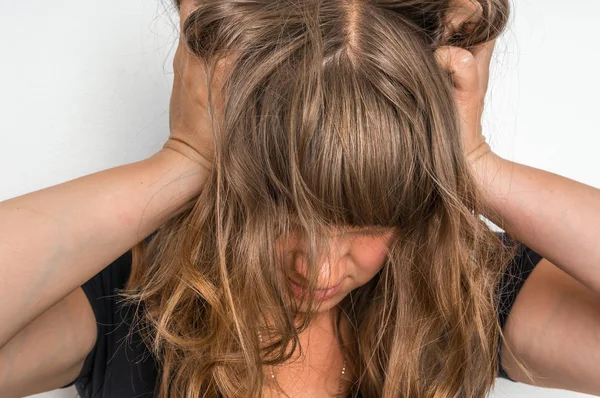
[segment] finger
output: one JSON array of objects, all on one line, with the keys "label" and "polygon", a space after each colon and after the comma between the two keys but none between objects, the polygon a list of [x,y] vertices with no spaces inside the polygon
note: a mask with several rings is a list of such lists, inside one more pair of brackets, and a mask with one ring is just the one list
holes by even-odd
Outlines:
[{"label": "finger", "polygon": [[477,46],[472,50],[477,65],[479,80],[480,78],[480,88],[487,90],[490,69],[491,59],[494,52],[496,40],[493,40]]},{"label": "finger", "polygon": [[452,46],[442,46],[435,51],[435,57],[442,68],[452,74],[454,83],[456,89],[463,92],[470,92],[477,91],[479,87],[478,66],[472,53],[465,49]]},{"label": "finger", "polygon": [[195,3],[196,0],[180,0],[178,3],[180,22],[180,32],[178,46],[174,58],[174,69],[180,73],[187,69],[190,58],[189,50],[184,40],[184,26],[186,21],[190,15],[197,7]]},{"label": "finger", "polygon": [[446,28],[444,34],[444,39],[447,40],[452,34],[463,30],[467,33],[474,28],[475,24],[480,20],[483,13],[483,9],[479,1],[473,0],[451,0],[448,11],[444,17],[444,21]]},{"label": "finger", "polygon": [[183,32],[183,27],[185,22],[194,9],[198,7],[194,4],[194,0],[181,0],[180,3],[180,7],[179,11],[180,17],[180,32]]},{"label": "finger", "polygon": [[478,65],[481,67],[489,68],[490,62],[491,62],[491,58],[495,49],[496,39],[486,42],[474,47],[472,50],[473,55],[477,61]]}]

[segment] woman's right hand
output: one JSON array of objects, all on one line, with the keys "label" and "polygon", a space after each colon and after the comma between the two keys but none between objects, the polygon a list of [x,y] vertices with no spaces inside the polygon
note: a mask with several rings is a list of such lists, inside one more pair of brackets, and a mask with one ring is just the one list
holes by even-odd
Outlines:
[{"label": "woman's right hand", "polygon": [[[204,65],[188,49],[184,42],[183,31],[184,22],[194,9],[193,0],[182,0],[180,10],[180,40],[173,60],[174,74],[174,80],[170,103],[169,123],[170,127],[170,135],[161,150],[172,150],[198,163],[209,171],[212,170],[214,154],[214,141],[211,120],[208,110],[208,89],[206,84],[207,74]],[[213,103],[217,122],[222,123],[222,109],[224,101],[220,94],[220,76],[219,69],[225,64],[221,61],[212,84]]]}]

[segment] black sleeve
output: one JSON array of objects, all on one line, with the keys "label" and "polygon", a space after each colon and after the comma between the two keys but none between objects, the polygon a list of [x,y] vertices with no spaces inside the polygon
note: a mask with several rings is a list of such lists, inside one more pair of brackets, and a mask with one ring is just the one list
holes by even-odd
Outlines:
[{"label": "black sleeve", "polygon": [[[104,379],[104,367],[108,360],[107,354],[115,350],[114,344],[115,338],[107,338],[107,334],[115,332],[115,328],[123,330],[126,325],[121,325],[123,319],[119,315],[122,308],[118,307],[116,288],[123,288],[131,272],[132,252],[129,250],[81,286],[94,312],[97,325],[97,336],[96,343],[87,356],[79,376],[74,381],[60,388],[66,388],[78,382],[93,390],[100,387]],[[124,336],[123,331],[119,331],[119,336]],[[89,391],[88,397],[93,395],[93,391]]]},{"label": "black sleeve", "polygon": [[[80,373],[76,379],[61,388],[67,388],[77,383],[77,390],[85,390],[85,396],[92,396],[97,391],[103,388],[106,373],[116,369],[129,369],[130,364],[124,365],[119,362],[125,362],[121,356],[125,355],[128,362],[132,358],[136,359],[145,355],[139,334],[128,335],[133,309],[120,303],[116,288],[124,288],[131,272],[132,262],[132,250],[130,249],[86,282],[81,287],[93,310],[97,325],[97,338],[94,347],[87,355]],[[147,245],[156,234],[157,230],[144,239]],[[123,348],[124,342],[127,337],[127,347]],[[110,361],[114,366],[106,366]]]},{"label": "black sleeve", "polygon": [[[498,293],[499,301],[498,319],[503,330],[506,322],[516,298],[524,283],[540,260],[542,256],[521,242],[516,240],[518,248],[516,255],[512,260],[506,270],[501,280]],[[499,373],[499,377],[513,381],[506,373],[504,369],[500,366]],[[504,242],[512,242],[511,237],[503,231],[500,236]]]}]

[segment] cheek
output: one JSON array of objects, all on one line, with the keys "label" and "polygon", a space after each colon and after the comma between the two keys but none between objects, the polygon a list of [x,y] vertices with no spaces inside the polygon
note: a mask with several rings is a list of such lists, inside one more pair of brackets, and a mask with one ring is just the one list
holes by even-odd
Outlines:
[{"label": "cheek", "polygon": [[281,238],[277,239],[276,244],[276,250],[280,260],[284,262],[282,263],[287,265],[292,259],[294,252],[301,249],[301,241],[295,236],[289,236],[285,238]]},{"label": "cheek", "polygon": [[385,239],[367,237],[365,238],[358,239],[353,243],[352,254],[356,267],[356,271],[361,280],[367,278],[369,280],[376,275],[385,263],[388,250],[388,243]]}]

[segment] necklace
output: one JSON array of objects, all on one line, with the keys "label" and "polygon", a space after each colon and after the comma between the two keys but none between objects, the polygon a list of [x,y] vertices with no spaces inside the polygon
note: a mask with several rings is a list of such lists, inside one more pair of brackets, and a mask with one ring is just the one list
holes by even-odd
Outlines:
[{"label": "necklace", "polygon": [[[345,374],[346,368],[347,363],[345,357],[344,360],[339,381],[338,390],[336,396],[336,398],[338,398],[342,396],[343,385],[343,381],[342,381]],[[270,367],[270,371],[271,379],[274,381],[276,381],[275,375],[272,367]],[[259,340],[262,344],[263,342],[261,334],[259,330],[258,334]]]}]

